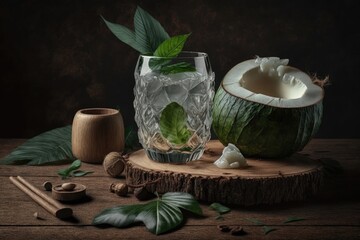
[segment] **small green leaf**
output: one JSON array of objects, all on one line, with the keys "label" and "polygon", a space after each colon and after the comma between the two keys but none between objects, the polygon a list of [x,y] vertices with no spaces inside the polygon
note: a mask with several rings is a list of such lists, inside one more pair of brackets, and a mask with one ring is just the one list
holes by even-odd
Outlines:
[{"label": "small green leaf", "polygon": [[271,232],[278,230],[277,229],[266,226],[263,226],[263,230],[265,235],[266,235]]},{"label": "small green leaf", "polygon": [[224,220],[224,218],[221,214],[219,215],[214,219],[217,220]]},{"label": "small green leaf", "polygon": [[220,214],[224,214],[230,212],[231,210],[231,209],[219,203],[212,203],[209,207],[216,211]]},{"label": "small green leaf", "polygon": [[193,66],[189,63],[184,62],[180,62],[174,64],[162,66],[160,69],[160,72],[166,75],[169,74],[173,74],[183,72],[192,72],[196,71],[195,67]]},{"label": "small green leaf", "polygon": [[106,25],[113,34],[121,41],[133,48],[139,52],[144,54],[150,52],[150,48],[149,50],[146,45],[142,45],[142,44],[136,41],[136,39],[135,32],[129,29],[124,26],[107,21],[102,15],[101,17]]},{"label": "small green leaf", "polygon": [[81,161],[78,159],[76,160],[72,163],[68,169],[71,171],[73,171],[81,167]]},{"label": "small green leaf", "polygon": [[186,41],[190,34],[183,34],[185,35],[180,35],[172,37],[166,40],[160,44],[154,53],[154,56],[163,57],[168,57],[170,58],[175,57],[181,52]]},{"label": "small green leaf", "polygon": [[32,138],[27,140],[26,142],[19,146],[8,155],[0,161],[0,164],[11,165],[18,165],[22,164],[33,165],[49,165],[62,164],[70,162],[76,158],[72,155],[71,140],[71,125],[68,126],[54,129],[43,133]]},{"label": "small green leaf", "polygon": [[93,173],[93,171],[87,171],[77,170],[75,171],[74,171],[70,174],[75,177],[80,177]]},{"label": "small green leaf", "polygon": [[285,221],[283,222],[284,224],[294,222],[307,220],[305,218],[291,217],[290,217]]},{"label": "small green leaf", "polygon": [[185,144],[191,136],[191,133],[187,127],[187,115],[183,107],[176,102],[172,102],[165,107],[161,114],[160,119],[160,130],[162,135],[173,144]]},{"label": "small green leaf", "polygon": [[64,169],[58,170],[58,174],[64,178],[68,177],[72,171],[76,170],[76,169],[80,168],[81,164],[81,161],[77,159],[77,160],[74,161],[69,167]]},{"label": "small green leaf", "polygon": [[246,218],[244,219],[250,222],[257,224],[255,225],[263,226],[266,224],[257,219],[253,218]]},{"label": "small green leaf", "polygon": [[143,222],[148,230],[153,233],[158,235],[172,230],[181,224],[183,220],[183,216],[179,207],[196,213],[200,213],[202,209],[198,209],[199,205],[193,198],[191,195],[184,193],[178,193],[167,193],[163,195],[163,197],[145,204],[125,205],[104,210],[94,218],[93,223],[94,225],[105,224],[109,224],[116,227],[126,227],[134,223]]},{"label": "small green leaf", "polygon": [[150,58],[149,62],[149,66],[151,70],[155,71],[157,70],[161,70],[163,66],[165,66],[170,63],[171,63],[171,59],[165,58]]},{"label": "small green leaf", "polygon": [[145,53],[153,53],[157,49],[159,45],[167,39],[170,39],[168,34],[157,20],[155,19],[148,13],[140,7],[137,7],[134,17],[135,34],[136,42],[147,50]]}]

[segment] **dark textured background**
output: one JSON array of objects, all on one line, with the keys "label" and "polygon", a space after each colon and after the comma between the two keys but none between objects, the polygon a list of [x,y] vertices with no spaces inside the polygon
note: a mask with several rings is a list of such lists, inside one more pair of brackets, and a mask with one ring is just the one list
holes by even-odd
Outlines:
[{"label": "dark textured background", "polygon": [[107,107],[120,108],[125,120],[126,125],[134,124],[133,95],[134,78],[133,73],[137,58],[136,52],[115,38],[99,17],[100,13],[109,20],[132,27],[134,12],[138,4],[161,22],[170,35],[193,32],[184,49],[208,52],[213,69],[216,73],[216,89],[227,71],[236,64],[256,56],[277,56],[290,59],[290,65],[297,67],[310,74],[316,74],[322,78],[329,75],[332,83],[325,91],[323,124],[316,137],[335,137],[339,138],[360,137],[359,117],[360,81],[358,72],[360,65],[360,34],[358,20],[360,12],[358,1],[279,1],[239,0],[235,1],[203,0],[124,1],[66,0],[39,1],[29,0],[0,0],[0,107],[1,111],[0,137],[30,137],[53,128],[70,124],[77,109],[88,107]]}]

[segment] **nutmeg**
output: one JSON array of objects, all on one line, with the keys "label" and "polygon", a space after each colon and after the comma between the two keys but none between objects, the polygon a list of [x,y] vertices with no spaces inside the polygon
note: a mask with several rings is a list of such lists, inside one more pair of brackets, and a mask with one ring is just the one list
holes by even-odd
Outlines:
[{"label": "nutmeg", "polygon": [[108,174],[112,177],[120,177],[123,171],[124,171],[125,165],[124,159],[119,152],[110,152],[110,153],[106,155],[104,160],[103,162],[103,166],[106,173]]},{"label": "nutmeg", "polygon": [[112,192],[118,195],[119,196],[127,196],[129,190],[127,185],[122,183],[112,183],[110,186],[110,192]]}]

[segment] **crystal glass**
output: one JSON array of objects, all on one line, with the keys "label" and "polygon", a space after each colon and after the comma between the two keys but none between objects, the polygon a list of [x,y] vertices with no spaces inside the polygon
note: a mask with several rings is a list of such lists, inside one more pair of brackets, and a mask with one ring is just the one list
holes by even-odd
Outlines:
[{"label": "crystal glass", "polygon": [[[199,159],[203,154],[206,143],[210,140],[211,134],[211,125],[212,121],[211,112],[212,102],[214,94],[214,73],[211,68],[210,62],[207,54],[199,52],[183,52],[174,58],[163,58],[152,56],[140,55],[134,72],[135,78],[134,99],[135,118],[138,128],[138,133],[139,139],[149,158],[157,162],[176,163],[184,163]],[[173,139],[179,136],[182,137],[177,141]],[[176,106],[176,111],[168,105]],[[178,125],[184,120],[182,127]],[[165,119],[166,130],[163,125]],[[180,112],[185,114],[176,115]]]}]

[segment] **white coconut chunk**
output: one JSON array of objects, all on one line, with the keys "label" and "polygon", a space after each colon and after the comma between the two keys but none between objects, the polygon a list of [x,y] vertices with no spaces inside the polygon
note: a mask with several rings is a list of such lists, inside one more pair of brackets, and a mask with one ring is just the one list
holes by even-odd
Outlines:
[{"label": "white coconut chunk", "polygon": [[223,149],[221,157],[213,163],[218,167],[221,168],[238,168],[247,166],[247,163],[245,158],[241,153],[239,149],[234,145],[230,143],[229,142],[228,146]]}]

